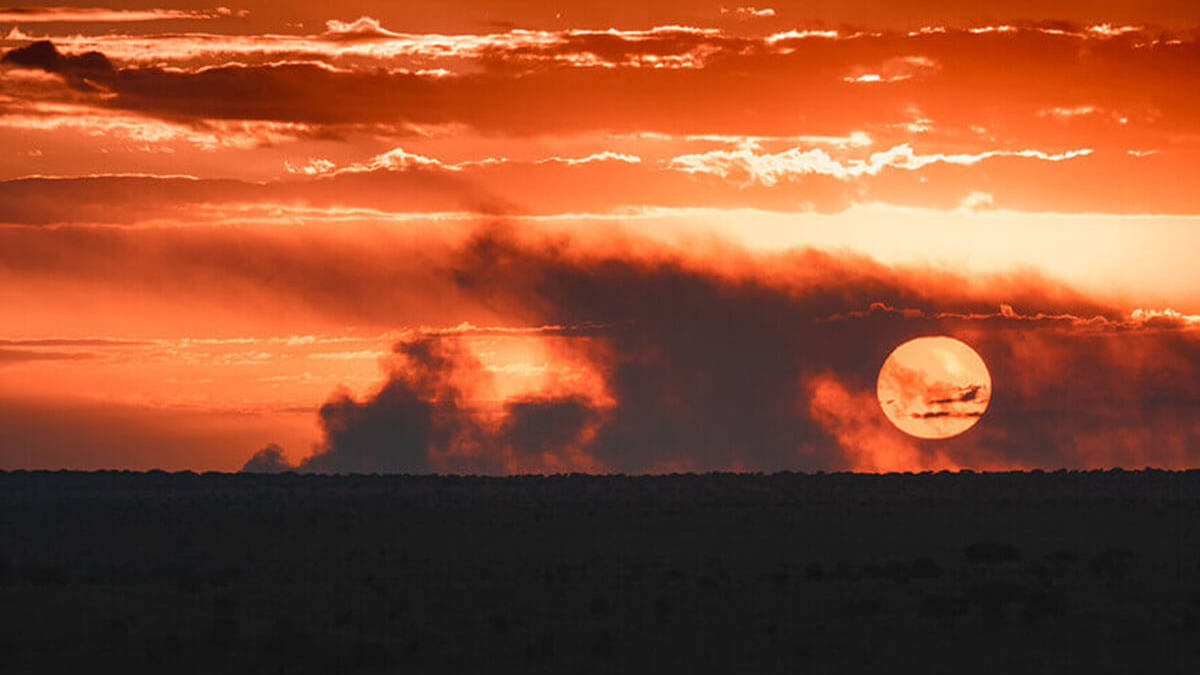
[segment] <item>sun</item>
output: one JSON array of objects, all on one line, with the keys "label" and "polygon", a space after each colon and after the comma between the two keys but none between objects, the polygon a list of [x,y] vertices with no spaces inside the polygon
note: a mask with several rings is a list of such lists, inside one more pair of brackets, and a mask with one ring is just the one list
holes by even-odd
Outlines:
[{"label": "sun", "polygon": [[915,437],[927,439],[944,439],[963,433],[976,424],[988,407],[991,395],[991,376],[982,357],[964,342],[945,336],[926,336],[907,341],[895,348],[883,364],[877,381],[877,397],[884,414],[897,428]]}]

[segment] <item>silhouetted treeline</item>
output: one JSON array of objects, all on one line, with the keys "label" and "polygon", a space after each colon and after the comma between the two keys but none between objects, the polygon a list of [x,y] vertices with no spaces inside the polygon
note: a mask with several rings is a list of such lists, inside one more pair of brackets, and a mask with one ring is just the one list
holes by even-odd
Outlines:
[{"label": "silhouetted treeline", "polygon": [[713,474],[653,476],[460,477],[30,472],[0,473],[0,671],[18,673],[78,671],[284,673],[495,672],[783,672],[1060,673],[1195,672],[1200,665],[1200,472],[1111,471],[900,475]]}]

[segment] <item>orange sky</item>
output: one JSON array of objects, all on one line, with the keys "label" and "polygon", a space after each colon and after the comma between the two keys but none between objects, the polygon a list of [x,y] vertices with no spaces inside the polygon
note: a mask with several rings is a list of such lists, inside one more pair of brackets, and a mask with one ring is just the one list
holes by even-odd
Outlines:
[{"label": "orange sky", "polygon": [[[0,468],[237,469],[261,447],[279,444],[285,460],[306,469],[513,472],[1150,466],[1194,466],[1200,457],[1200,288],[1193,259],[1200,241],[1200,17],[1191,2],[888,2],[692,3],[388,2],[284,3],[255,0],[226,8],[178,1],[0,9],[0,442]],[[993,412],[962,438],[920,442],[893,429],[873,402],[874,374],[903,338],[949,333],[979,349],[994,377]]]}]

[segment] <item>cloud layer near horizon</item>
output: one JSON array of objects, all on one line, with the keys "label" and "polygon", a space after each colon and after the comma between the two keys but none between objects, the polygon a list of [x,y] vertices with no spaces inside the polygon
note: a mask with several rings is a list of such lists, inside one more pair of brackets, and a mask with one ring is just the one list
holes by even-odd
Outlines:
[{"label": "cloud layer near horizon", "polygon": [[[486,376],[459,336],[424,336],[397,343],[390,377],[378,391],[362,399],[336,395],[320,409],[326,440],[298,469],[329,472],[502,473],[583,471],[640,472],[734,470],[906,470],[1162,464],[1181,467],[1196,462],[1199,343],[1192,318],[1118,318],[1111,311],[1047,283],[993,280],[982,286],[952,274],[887,268],[863,260],[810,252],[773,259],[747,259],[717,269],[665,251],[649,256],[583,253],[565,241],[531,242],[486,230],[440,261],[444,282],[520,321],[571,326],[589,320],[607,326],[556,342],[554,348],[588,363],[602,381],[598,391],[545,390],[508,400],[492,414],[472,408],[472,390]],[[874,380],[888,351],[909,338],[942,333],[966,340],[983,355],[993,373],[995,396],[979,428],[950,441],[930,442],[909,438],[888,424],[874,399]],[[1000,302],[1014,298],[1031,312],[1022,315]],[[1045,314],[1050,306],[1070,306],[1074,314]],[[262,455],[247,467],[265,466]]]}]

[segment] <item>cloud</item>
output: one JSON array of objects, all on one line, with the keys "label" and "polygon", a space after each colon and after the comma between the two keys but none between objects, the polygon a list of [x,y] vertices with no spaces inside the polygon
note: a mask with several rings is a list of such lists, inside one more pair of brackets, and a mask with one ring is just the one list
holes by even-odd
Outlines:
[{"label": "cloud", "polygon": [[899,433],[878,411],[878,403],[869,391],[850,389],[832,373],[823,373],[812,378],[806,383],[809,409],[814,421],[830,434],[844,453],[850,470],[868,472],[887,472],[956,470],[963,467],[936,446],[921,443],[915,439]]},{"label": "cloud", "polygon": [[7,347],[113,347],[145,346],[155,344],[148,341],[113,338],[24,338],[20,339],[0,338],[0,346]]},{"label": "cloud", "polygon": [[639,156],[627,153],[621,153],[609,151],[601,151],[587,156],[575,158],[554,156],[536,160],[536,163],[542,164],[547,163],[558,163],[570,166],[576,166],[596,162],[605,162],[609,161],[622,162],[632,164],[636,164],[642,161]]},{"label": "cloud", "polygon": [[105,55],[94,50],[77,55],[62,55],[50,41],[37,41],[23,47],[6,52],[0,61],[3,65],[27,68],[34,68],[62,75],[79,86],[88,86],[88,79],[107,81],[115,76],[117,70]]},{"label": "cloud", "polygon": [[[234,15],[233,11],[223,7],[205,10],[142,9],[132,10],[78,7],[10,7],[0,9],[0,23],[119,23],[190,20],[209,20],[229,17]],[[246,12],[241,11],[236,16],[245,16]]]},{"label": "cloud", "polygon": [[1171,308],[1159,309],[1149,309],[1139,308],[1132,311],[1129,316],[1129,321],[1133,324],[1140,327],[1159,327],[1170,328],[1200,326],[1200,315],[1191,315],[1182,313]]},{"label": "cloud", "polygon": [[[190,185],[193,195],[175,202],[157,195],[185,187],[145,180],[138,200],[129,199],[128,185],[89,186],[78,201],[61,198],[74,184],[45,181],[3,185],[6,222],[124,222],[176,217],[198,204],[262,203],[369,209],[391,213],[474,212],[526,215],[609,213],[627,207],[697,207],[832,212],[871,202],[954,210],[973,193],[989,193],[994,210],[1078,213],[1195,213],[1193,162],[1198,152],[1185,141],[1196,127],[1195,109],[1174,93],[1193,89],[1166,83],[1163,72],[1187,79],[1186,45],[1131,44],[1147,36],[1092,40],[1085,60],[1077,59],[1080,39],[1027,29],[979,34],[955,30],[912,36],[866,34],[852,38],[779,37],[773,42],[677,27],[669,30],[556,32],[551,36],[492,36],[447,77],[429,74],[446,63],[316,59],[229,62],[198,46],[196,62],[161,66],[171,39],[128,48],[151,59],[135,67],[118,57],[111,77],[60,63],[42,46],[40,58],[18,57],[42,66],[6,69],[6,85],[48,75],[0,100],[0,130],[75,136],[96,161],[113,162],[107,139],[126,141],[123,152],[199,150],[214,153],[341,138],[371,145],[358,161],[333,144],[274,153],[273,171],[296,171],[262,185]],[[509,141],[527,135],[611,134],[624,140],[549,154],[543,164],[508,161],[503,150],[441,156],[436,141],[416,140],[391,156],[379,152],[373,135],[439,127]],[[1071,90],[1072,99],[1129,117],[1128,133],[1112,134],[1111,124],[1060,124],[1036,114],[1064,103],[1054,91]],[[622,59],[674,56],[717,47],[702,69],[624,68]],[[923,74],[883,86],[847,86],[841,79],[861,66],[883,76],[885,64]],[[471,41],[462,36],[413,36],[424,52],[452,54]],[[614,67],[552,65],[558,56],[587,54]],[[998,44],[1024,56],[1005,69],[986,55]],[[56,155],[37,160],[38,173],[76,173]],[[190,156],[182,162],[213,175],[215,162]],[[356,174],[317,184],[300,181],[340,170]],[[241,164],[263,178],[262,154]],[[12,162],[9,175],[19,175],[35,165]],[[920,56],[938,67],[914,67],[910,61]],[[646,152],[647,138],[670,138]],[[1160,150],[1151,156],[1131,155],[1139,147]],[[21,141],[42,151],[32,133]],[[308,157],[336,166],[306,164]],[[76,55],[55,52],[64,63]],[[162,156],[145,160],[169,166]]]},{"label": "cloud", "polygon": [[[1090,31],[1026,27],[980,32],[952,29],[921,33],[783,33],[766,37],[737,36],[712,29],[666,26],[645,30],[514,31],[476,35],[400,34],[368,18],[332,24],[331,33],[308,36],[177,34],[158,36],[104,35],[54,38],[65,52],[98,51],[122,66],[117,75],[97,84],[110,93],[103,105],[164,116],[263,120],[315,124],[465,125],[479,130],[517,134],[589,131],[641,133],[840,136],[862,129],[895,147],[905,140],[913,106],[921,110],[924,130],[972,155],[980,150],[962,146],[984,118],[990,135],[1017,149],[1062,145],[1064,128],[1038,112],[1064,108],[1061,90],[1099,110],[1120,110],[1131,135],[1116,136],[1100,125],[1071,125],[1071,147],[1126,149],[1167,142],[1196,124],[1195,107],[1175,93],[1188,86],[1193,39],[1185,35],[1168,39],[1151,32],[1104,38]],[[1005,61],[992,58],[997,49],[1019,56]],[[846,86],[851,82],[888,82],[887,86]],[[1079,58],[1081,42],[1087,42],[1086,58]]]},{"label": "cloud", "polygon": [[909,144],[902,144],[870,155],[866,160],[834,160],[826,150],[818,148],[806,149],[794,148],[778,153],[760,153],[748,148],[733,150],[717,150],[680,156],[670,159],[668,168],[690,174],[711,175],[738,181],[744,185],[757,182],[770,187],[781,181],[814,174],[830,176],[843,181],[868,176],[875,176],[887,168],[917,170],[933,164],[972,165],[991,158],[1008,157],[1056,162],[1091,155],[1092,149],[1084,148],[1055,153],[1029,149],[1013,150],[992,150],[976,153],[944,154],[918,154]]},{"label": "cloud", "polygon": [[295,470],[296,467],[288,462],[281,448],[275,444],[270,444],[254,454],[241,468],[241,473],[280,473]]},{"label": "cloud", "polygon": [[884,83],[900,82],[930,75],[937,71],[939,66],[937,62],[930,58],[922,56],[903,56],[890,58],[875,66],[855,66],[842,78],[844,82],[857,84]]},{"label": "cloud", "polygon": [[496,455],[481,456],[476,452],[480,430],[463,407],[462,394],[453,379],[465,368],[477,371],[480,365],[464,354],[458,343],[427,339],[399,343],[395,349],[406,357],[406,367],[394,375],[376,395],[360,404],[342,393],[321,406],[320,418],[327,437],[327,447],[301,462],[300,469],[322,472],[343,472],[430,473],[436,461],[448,471],[468,472],[473,470],[494,473],[502,470]]},{"label": "cloud", "polygon": [[289,173],[300,174],[308,176],[314,176],[327,174],[331,172],[336,168],[336,164],[329,160],[321,158],[309,158],[304,164],[294,164],[291,162],[285,162],[285,167]]},{"label": "cloud", "polygon": [[972,191],[961,200],[959,205],[961,209],[967,212],[973,212],[994,207],[995,201],[994,197],[990,194],[982,191]]},{"label": "cloud", "polygon": [[1040,117],[1052,117],[1061,121],[1076,117],[1098,114],[1102,112],[1098,107],[1087,105],[1082,105],[1069,108],[1063,107],[1056,107],[1040,110],[1036,113]]},{"label": "cloud", "polygon": [[37,361],[71,361],[93,359],[99,356],[89,352],[73,352],[42,350],[4,348],[0,347],[0,367],[7,365]]},{"label": "cloud", "polygon": [[[1200,399],[1200,346],[1195,318],[1187,312],[1113,306],[1029,273],[997,275],[881,265],[863,257],[803,250],[772,254],[750,253],[726,242],[670,246],[627,234],[600,239],[536,234],[523,223],[519,230],[481,230],[466,241],[442,238],[452,226],[388,229],[367,227],[107,227],[0,228],[0,269],[29,295],[59,288],[80,290],[60,297],[85,298],[72,313],[102,320],[132,292],[146,298],[140,306],[168,325],[220,316],[321,316],[326,325],[441,326],[393,338],[424,350],[397,353],[379,390],[334,396],[322,418],[328,431],[312,470],[482,472],[595,470],[627,472],[716,469],[843,469],[861,465],[942,466],[930,446],[895,435],[921,452],[874,457],[852,439],[893,432],[867,418],[879,365],[894,346],[919,335],[946,334],[965,340],[982,354],[993,375],[992,399],[984,419],[969,432],[938,447],[944,461],[967,467],[1100,466],[1133,462],[1179,466],[1195,461],[1194,407]],[[505,376],[488,370],[473,339],[498,337],[548,346],[548,356],[518,359],[530,363],[578,362],[595,374],[598,386],[538,387],[486,405],[490,380]],[[308,447],[288,445],[296,458]]]},{"label": "cloud", "polygon": [[1050,118],[1062,123],[1083,118],[1090,118],[1107,119],[1114,123],[1121,125],[1128,125],[1131,118],[1116,111],[1107,111],[1093,105],[1079,105],[1072,107],[1056,106],[1038,110],[1036,116],[1042,118]]},{"label": "cloud", "polygon": [[[212,60],[243,62],[319,61],[361,66],[362,61],[414,70],[423,65],[447,65],[455,72],[463,71],[464,62],[485,62],[494,67],[522,72],[543,67],[604,68],[691,68],[702,64],[706,57],[729,45],[744,46],[747,39],[725,36],[717,29],[670,25],[643,29],[574,29],[553,31],[514,29],[503,32],[472,34],[402,33],[385,29],[379,20],[365,16],[351,22],[329,20],[323,33],[312,35],[247,35],[204,33],[176,33],[161,35],[123,35],[119,34],[55,36],[55,40],[69,50],[102,50],[123,63],[188,65],[211,64]],[[13,39],[35,39],[23,34]]]},{"label": "cloud", "polygon": [[310,125],[282,122],[229,120],[168,120],[81,103],[63,103],[39,101],[17,101],[0,105],[0,129],[12,129],[27,132],[75,132],[91,138],[109,140],[118,139],[141,144],[146,151],[171,151],[176,144],[192,147],[207,152],[229,149],[243,150],[308,139],[331,137],[327,130],[317,129]]},{"label": "cloud", "polygon": [[[911,146],[897,146],[864,157],[854,149],[798,148],[776,152],[745,146],[656,159],[606,149],[588,155],[514,159],[501,155],[454,161],[398,148],[364,160],[338,162],[318,156],[300,162],[282,161],[285,177],[259,182],[132,174],[27,177],[0,182],[0,222],[16,224],[211,222],[367,218],[401,220],[423,214],[460,219],[473,216],[562,217],[566,214],[623,215],[657,209],[751,209],[780,213],[837,213],[861,204],[912,206],[962,215],[1047,212],[1101,214],[1196,214],[1191,181],[1179,177],[1176,157],[1043,150],[987,150],[977,153],[920,153]],[[303,129],[263,129],[235,127],[226,138],[211,128],[169,138],[201,142],[210,135],[232,143],[242,132],[250,144],[274,135],[305,134]],[[1096,184],[1110,184],[1109,189],[1097,193]]]},{"label": "cloud", "polygon": [[[586,470],[633,472],[802,469],[921,470],[962,467],[1095,467],[1154,458],[1154,434],[1171,435],[1171,447],[1193,447],[1200,431],[1191,422],[1200,392],[1200,334],[1179,323],[1153,328],[1080,296],[1064,304],[1065,290],[1047,282],[992,279],[975,284],[949,273],[891,268],[868,261],[808,251],[781,256],[728,256],[722,265],[645,244],[640,254],[587,252],[561,239],[531,240],[490,229],[447,253],[441,264],[447,284],[516,322],[567,325],[597,320],[608,328],[557,343],[561,353],[589,362],[602,379],[604,393],[550,390],[525,394],[490,412],[477,407],[477,390],[489,377],[460,337],[430,335],[399,343],[391,374],[378,392],[359,399],[338,393],[321,410],[325,441],[299,468],[324,472],[499,473]],[[892,348],[910,338],[933,333],[959,337],[982,353],[993,375],[993,391],[987,415],[974,430],[943,442],[909,438],[888,424],[873,397],[878,368]],[[915,311],[875,311],[830,322],[823,316],[870,298],[882,298]],[[1157,463],[1176,467],[1199,458],[1188,451],[1160,456]],[[1037,309],[1027,314],[990,308],[1000,297]],[[1109,323],[1103,331],[1083,329],[1087,321],[1064,318],[1089,315]],[[972,393],[948,389],[941,396],[964,400]],[[1093,434],[1096,423],[1112,433]]]},{"label": "cloud", "polygon": [[[1104,255],[1122,253],[1101,281],[1117,288],[1144,271],[1152,293],[1162,276],[1187,270],[1149,263],[1152,236],[1140,230],[1134,251],[1113,230],[1135,223],[1095,213],[1195,213],[1193,36],[1051,24],[929,30],[912,35],[814,27],[764,36],[676,26],[644,30],[515,30],[486,35],[404,34],[400,25],[362,18],[316,26],[311,35],[81,35],[8,53],[0,105],[0,134],[18,141],[5,175],[48,174],[0,183],[0,268],[13,289],[5,304],[71,296],[69,317],[97,316],[139,296],[149,322],[222,315],[318,317],[329,325],[470,324],[422,336],[440,361],[393,354],[400,393],[429,406],[430,431],[420,453],[395,464],[416,470],[547,471],[592,466],[607,470],[727,467],[901,465],[885,458],[855,459],[856,437],[889,432],[853,416],[855,402],[870,401],[871,373],[839,358],[842,332],[861,355],[879,347],[863,326],[879,325],[879,341],[919,330],[999,332],[992,346],[1014,392],[1058,386],[1026,371],[1053,370],[1015,338],[1050,345],[1122,344],[1124,363],[1108,352],[1092,351],[1093,362],[1134,381],[1154,367],[1171,373],[1193,336],[1195,308],[1175,289],[1169,299],[1181,312],[1150,308],[1156,296],[1118,307],[1073,296],[1039,280],[1004,279],[982,292],[980,277],[866,265],[877,278],[860,278],[842,255],[778,258],[724,248],[715,262],[693,241],[668,249],[599,232],[616,223],[653,232],[723,209],[732,226],[794,243],[808,236],[911,258],[941,256],[947,239],[990,243],[969,260],[1043,260],[1087,284],[1104,271]],[[546,389],[479,409],[479,383],[555,364],[541,355],[504,366],[472,362],[474,332],[543,340],[599,373],[608,392]],[[522,227],[561,226],[562,241],[480,235],[476,249],[445,243],[465,223],[511,215]],[[986,439],[1014,419],[1011,407],[971,443],[954,447],[953,461],[1001,466],[1013,453]],[[824,213],[873,202],[920,205],[945,222],[943,231],[901,227],[922,214],[858,210],[840,220],[775,214]],[[1053,425],[1036,426],[1057,458],[1096,462],[1099,439],[1078,428],[1079,448],[1070,450]],[[1070,226],[1000,241],[1004,225],[1023,221],[1013,209],[1086,212],[1089,218],[1028,217],[1023,222]],[[1141,412],[1136,400],[1110,405],[1072,390],[1063,400],[1117,421]],[[1107,457],[1129,457],[1148,427],[1115,421]],[[376,393],[356,389],[330,421],[370,419]],[[130,168],[128,144],[183,148],[176,166],[156,156]],[[454,130],[440,138],[393,141],[370,136],[383,127]],[[284,141],[330,138],[355,128],[354,141],[234,153]],[[1187,387],[1147,379],[1140,392],[1188,401]],[[1034,397],[1025,415],[1059,417],[1061,402]],[[770,399],[762,411],[744,411],[723,390]],[[152,175],[160,171],[261,177],[263,182]],[[357,467],[351,438],[321,448]],[[1060,123],[1054,109],[1102,110]],[[372,359],[378,345],[337,352],[338,356]],[[1114,382],[1088,373],[1077,379],[1102,392]],[[1181,413],[1160,406],[1144,415],[1169,422]],[[915,466],[935,460],[919,446],[905,461]],[[5,348],[50,354],[57,347],[13,344]],[[1186,225],[1185,219],[1163,218],[1155,233]],[[1108,117],[1117,111],[1130,120],[1117,135]],[[1160,150],[1151,157],[1130,157],[1130,147]],[[645,216],[675,209],[672,224]],[[577,237],[601,241],[587,256]],[[730,353],[746,373],[724,370]],[[654,430],[639,415],[666,420]],[[1165,448],[1190,438],[1159,438]],[[857,230],[841,240],[826,231]],[[1059,361],[1084,372],[1087,362]],[[24,158],[36,146],[46,158]]]},{"label": "cloud", "polygon": [[721,7],[720,12],[723,15],[731,15],[741,19],[749,19],[772,18],[776,16],[776,11],[772,8],[740,7],[732,8]]},{"label": "cloud", "polygon": [[401,148],[395,148],[365,161],[340,167],[326,160],[312,159],[306,164],[296,167],[289,167],[290,172],[313,176],[332,176],[352,174],[363,174],[382,171],[399,172],[411,170],[430,170],[450,172],[461,172],[472,169],[483,169],[509,164],[543,165],[554,164],[571,167],[601,162],[621,162],[635,165],[642,161],[639,156],[611,151],[601,151],[582,157],[571,157],[551,156],[533,160],[517,162],[507,157],[486,157],[482,159],[448,163],[435,158],[409,152]]},{"label": "cloud", "polygon": [[336,41],[351,40],[368,40],[379,39],[404,38],[404,35],[384,29],[378,19],[364,16],[352,22],[345,22],[337,20],[329,20],[325,22],[326,32],[322,34],[323,38]]},{"label": "cloud", "polygon": [[920,308],[902,308],[892,307],[882,302],[874,302],[865,310],[852,310],[817,319],[822,322],[833,322],[889,315],[912,319],[957,320],[967,320],[1000,324],[1038,324],[1060,330],[1081,333],[1113,333],[1153,328],[1178,329],[1200,327],[1200,315],[1187,315],[1171,308],[1159,309],[1137,308],[1122,316],[1108,316],[1097,314],[1086,316],[1068,312],[1051,314],[1043,312],[1028,314],[1017,312],[1011,304],[1001,303],[995,312],[968,312],[942,311],[930,314]]}]

